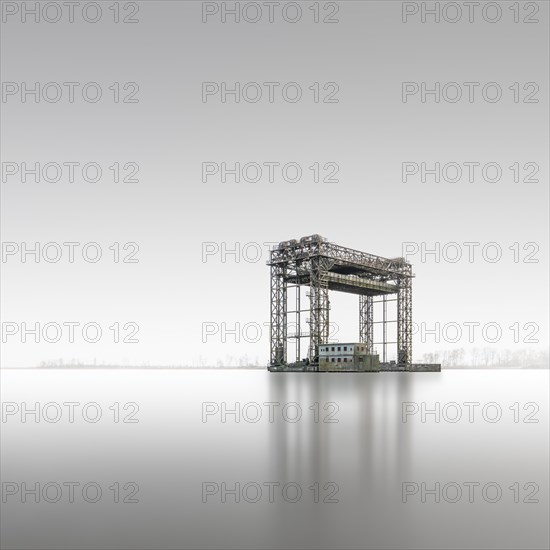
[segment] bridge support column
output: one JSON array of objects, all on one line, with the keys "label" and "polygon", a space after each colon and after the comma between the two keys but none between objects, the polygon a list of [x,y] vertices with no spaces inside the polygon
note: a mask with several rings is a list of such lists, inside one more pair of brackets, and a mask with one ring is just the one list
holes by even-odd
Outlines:
[{"label": "bridge support column", "polygon": [[397,333],[397,363],[406,365],[408,369],[412,364],[412,271],[410,264],[407,269],[407,276],[401,277],[398,283],[399,288],[397,298],[398,302]]},{"label": "bridge support column", "polygon": [[326,275],[326,270],[321,259],[317,258],[312,260],[311,264],[310,279],[310,337],[309,358],[311,362],[318,362],[319,346],[323,343],[328,341],[329,333],[329,312],[328,281]]},{"label": "bridge support column", "polygon": [[373,297],[360,295],[359,298],[359,341],[365,344],[367,353],[372,354],[373,352],[373,309]]},{"label": "bridge support column", "polygon": [[270,340],[270,364],[273,366],[287,363],[287,292],[286,283],[284,279],[285,268],[278,265],[271,265],[271,296],[270,319],[271,323]]}]

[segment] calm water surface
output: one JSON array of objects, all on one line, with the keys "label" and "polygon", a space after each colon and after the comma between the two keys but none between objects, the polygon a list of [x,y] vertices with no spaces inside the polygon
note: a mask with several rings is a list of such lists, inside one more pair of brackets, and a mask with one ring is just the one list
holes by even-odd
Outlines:
[{"label": "calm water surface", "polygon": [[[459,370],[436,373],[324,374],[224,370],[6,370],[2,372],[3,421],[2,426],[2,548],[549,548],[548,517],[549,472],[548,371]],[[31,412],[22,419],[21,410],[38,407],[39,422]],[[76,483],[71,503],[68,482]],[[73,402],[74,418],[70,419],[68,402]]]}]

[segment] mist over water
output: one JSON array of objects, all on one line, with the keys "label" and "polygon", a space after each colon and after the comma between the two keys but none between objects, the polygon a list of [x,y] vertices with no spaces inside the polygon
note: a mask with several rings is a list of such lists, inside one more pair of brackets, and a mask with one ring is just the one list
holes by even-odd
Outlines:
[{"label": "mist over water", "polygon": [[[543,548],[548,547],[548,371],[445,371],[441,373],[318,374],[300,373],[271,374],[264,371],[161,370],[64,370],[2,371],[2,478],[3,482],[2,545],[7,548]],[[81,489],[89,482],[85,496],[94,501],[98,485],[103,493],[97,502],[87,502]],[[73,503],[63,482],[76,482]],[[71,423],[66,402],[74,403]],[[64,489],[61,498],[57,499],[56,483]],[[21,492],[25,481],[27,493],[23,503]],[[38,498],[31,492],[38,482]]]},{"label": "mist over water", "polygon": [[[549,1],[258,0],[113,0],[73,2],[0,1],[2,99],[0,103],[1,343],[1,452],[0,546],[11,549],[530,549],[549,548],[548,206],[549,202]],[[315,234],[344,247],[387,258],[405,257],[413,265],[413,361],[474,368],[427,373],[273,373],[248,367],[268,364],[272,338],[269,251],[280,242]],[[329,342],[359,342],[359,307],[357,295],[330,292]],[[311,333],[311,288],[287,295],[287,336]],[[384,304],[373,303],[374,349],[382,356]],[[387,307],[387,340],[397,341],[397,302]],[[397,345],[390,345],[387,360],[397,359]],[[197,369],[155,368],[151,365],[202,367]],[[297,356],[302,359],[310,342],[304,340]]]}]

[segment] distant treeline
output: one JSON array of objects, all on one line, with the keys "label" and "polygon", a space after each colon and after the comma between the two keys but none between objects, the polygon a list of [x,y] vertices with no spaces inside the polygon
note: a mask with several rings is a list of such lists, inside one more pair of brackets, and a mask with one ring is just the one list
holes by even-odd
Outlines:
[{"label": "distant treeline", "polygon": [[[414,356],[414,363],[440,363],[443,367],[452,368],[549,368],[549,355],[547,350],[535,350],[526,348],[515,350],[504,349],[500,350],[488,347],[482,348],[456,348],[423,354],[419,357]],[[61,359],[40,362],[39,367],[48,368],[163,368],[216,368],[220,369],[235,368],[254,369],[267,367],[267,362],[260,362],[258,358],[251,359],[248,355],[237,357],[229,355],[215,361],[211,361],[201,356],[192,358],[190,362],[163,365],[147,363],[135,365],[124,364],[120,365],[95,360],[91,363],[87,363],[74,358],[69,360]]]},{"label": "distant treeline", "polygon": [[439,363],[444,367],[450,368],[454,367],[461,368],[489,367],[502,368],[549,368],[549,355],[547,350],[538,350],[526,349],[510,350],[508,349],[500,350],[488,347],[483,348],[469,348],[471,349],[457,348],[429,353],[422,354],[422,362],[431,363]]}]

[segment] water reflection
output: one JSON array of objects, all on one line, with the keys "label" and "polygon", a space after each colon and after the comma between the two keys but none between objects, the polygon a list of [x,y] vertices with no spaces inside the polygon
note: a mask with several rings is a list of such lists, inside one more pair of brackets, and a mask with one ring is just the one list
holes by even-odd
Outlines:
[{"label": "water reflection", "polygon": [[[271,373],[260,371],[179,371],[133,371],[11,373],[3,378],[3,399],[17,402],[100,401],[106,412],[112,402],[139,402],[141,423],[5,423],[2,438],[2,469],[5,479],[52,480],[98,480],[106,488],[115,480],[137,480],[141,487],[139,507],[122,507],[106,501],[95,507],[73,506],[63,502],[55,506],[14,504],[4,507],[4,542],[7,547],[79,548],[84,533],[93,532],[94,548],[470,548],[544,548],[548,542],[548,372],[338,373]],[[497,481],[506,490],[514,482],[536,481],[540,486],[540,505],[519,506],[510,498],[490,507],[484,501],[452,503],[402,503],[401,482],[406,481]],[[417,417],[405,423],[401,419],[402,402],[498,402],[509,415],[500,422],[421,423]],[[230,496],[224,503],[219,493],[203,503],[200,485],[205,481],[228,485],[272,482],[280,484],[273,504],[265,496],[256,504]],[[235,408],[236,404],[278,402],[274,423],[265,414],[259,422],[236,421],[233,414],[224,422],[220,413],[203,422],[201,412],[204,401]],[[537,402],[539,424],[517,424],[507,407],[513,403]],[[298,502],[290,503],[281,498],[281,487],[290,481],[299,485],[303,494]],[[282,421],[281,409],[287,403],[299,404],[302,416],[299,422]],[[76,527],[69,535],[62,529],[71,513]],[[94,528],[110,520],[112,531]],[[337,484],[337,494],[324,485],[331,482]],[[293,418],[296,408],[287,408],[288,415]],[[315,502],[315,482],[320,502]],[[322,502],[328,497],[339,502]]]},{"label": "water reflection", "polygon": [[[269,446],[269,461],[284,479],[308,473],[320,474],[340,463],[356,469],[360,479],[376,478],[381,481],[395,479],[396,474],[404,469],[410,455],[410,426],[401,422],[401,402],[413,400],[411,375],[399,373],[324,374],[319,376],[311,373],[275,373],[270,376],[268,383],[269,401],[281,403],[297,402],[304,405],[303,415],[308,417],[308,421],[299,423],[281,422],[273,424],[270,430]],[[313,423],[314,411],[304,409],[318,403],[319,421]],[[333,416],[334,407],[333,402],[339,408]]]}]

